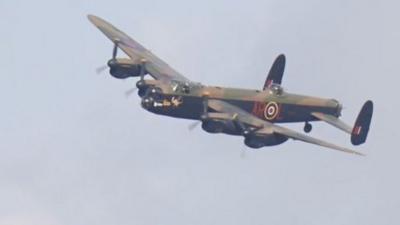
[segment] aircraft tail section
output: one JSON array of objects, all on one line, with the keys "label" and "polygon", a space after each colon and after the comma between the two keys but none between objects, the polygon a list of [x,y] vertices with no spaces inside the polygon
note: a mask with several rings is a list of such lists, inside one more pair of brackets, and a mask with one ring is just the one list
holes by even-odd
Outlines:
[{"label": "aircraft tail section", "polygon": [[364,143],[366,141],[369,130],[372,117],[373,113],[373,102],[369,100],[363,106],[358,116],[354,126],[352,130],[351,137],[351,141],[353,145],[360,145]]},{"label": "aircraft tail section", "polygon": [[361,145],[366,141],[370,126],[373,113],[373,101],[367,101],[363,106],[359,114],[353,127],[348,125],[338,118],[332,115],[324,114],[319,112],[315,112],[311,113],[314,117],[318,119],[334,126],[342,130],[351,135],[351,143],[354,145]]},{"label": "aircraft tail section", "polygon": [[285,55],[281,54],[275,60],[270,70],[267,78],[264,85],[263,90],[265,90],[271,86],[273,84],[279,84],[279,86],[282,82],[282,78],[284,73],[286,61]]}]

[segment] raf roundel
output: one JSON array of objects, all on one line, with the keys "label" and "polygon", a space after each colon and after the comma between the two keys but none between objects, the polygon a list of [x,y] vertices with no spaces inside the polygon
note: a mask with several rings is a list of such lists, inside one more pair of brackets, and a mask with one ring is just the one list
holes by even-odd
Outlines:
[{"label": "raf roundel", "polygon": [[277,116],[279,112],[279,107],[277,103],[275,102],[269,102],[265,107],[264,111],[264,115],[267,120],[274,120]]}]

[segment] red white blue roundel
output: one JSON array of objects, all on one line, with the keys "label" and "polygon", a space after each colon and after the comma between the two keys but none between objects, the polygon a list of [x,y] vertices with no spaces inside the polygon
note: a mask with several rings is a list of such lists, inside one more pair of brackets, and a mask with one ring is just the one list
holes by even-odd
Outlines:
[{"label": "red white blue roundel", "polygon": [[277,103],[275,102],[269,102],[265,107],[264,111],[264,115],[267,120],[274,120],[277,116],[279,112],[279,107]]}]

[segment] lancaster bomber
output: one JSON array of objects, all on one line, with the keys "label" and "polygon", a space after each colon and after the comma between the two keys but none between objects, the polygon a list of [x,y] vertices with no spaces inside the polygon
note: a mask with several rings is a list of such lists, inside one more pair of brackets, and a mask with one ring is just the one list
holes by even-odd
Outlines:
[{"label": "lancaster bomber", "polygon": [[[367,101],[363,106],[353,126],[348,125],[340,119],[342,106],[337,100],[306,96],[286,92],[281,86],[286,60],[284,55],[278,56],[272,66],[261,90],[252,90],[204,85],[190,80],[178,72],[130,37],[106,21],[90,14],[87,18],[104,34],[114,43],[112,57],[107,63],[111,76],[122,80],[131,77],[139,77],[136,85],[141,101],[141,106],[146,110],[153,113],[178,118],[196,120],[200,122],[203,130],[209,133],[221,133],[244,137],[244,144],[249,147],[257,149],[262,147],[279,145],[291,139],[318,145],[328,148],[358,155],[363,155],[362,153],[321,140],[314,138],[302,133],[284,127],[276,123],[285,123],[300,122],[304,123],[304,132],[308,133],[313,129],[310,122],[323,121],[349,134],[353,145],[359,145],[365,143],[369,131],[373,110],[373,101]],[[118,48],[127,54],[130,58],[117,58]],[[153,79],[144,79],[147,74]]]}]

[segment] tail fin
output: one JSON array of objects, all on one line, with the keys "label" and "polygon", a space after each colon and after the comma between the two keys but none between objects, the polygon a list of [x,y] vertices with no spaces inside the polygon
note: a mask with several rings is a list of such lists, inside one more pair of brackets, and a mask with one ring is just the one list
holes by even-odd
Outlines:
[{"label": "tail fin", "polygon": [[369,100],[363,106],[358,116],[352,131],[351,137],[351,141],[353,145],[360,145],[364,143],[366,141],[370,126],[371,120],[373,113],[373,102]]},{"label": "tail fin", "polygon": [[286,61],[285,55],[281,54],[275,60],[270,70],[267,78],[264,85],[263,90],[265,90],[271,86],[273,84],[281,84],[283,75],[284,73]]}]

